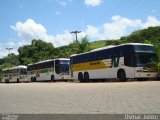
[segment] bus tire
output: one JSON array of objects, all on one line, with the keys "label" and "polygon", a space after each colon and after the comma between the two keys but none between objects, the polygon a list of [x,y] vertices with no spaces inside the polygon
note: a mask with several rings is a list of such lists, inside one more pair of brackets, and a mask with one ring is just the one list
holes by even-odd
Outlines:
[{"label": "bus tire", "polygon": [[36,77],[34,77],[33,81],[36,82]]},{"label": "bus tire", "polygon": [[120,69],[119,71],[118,69],[117,76],[118,77],[120,82],[126,82],[127,80],[125,71],[122,69]]},{"label": "bus tire", "polygon": [[5,79],[5,83],[9,83],[9,79]]},{"label": "bus tire", "polygon": [[55,82],[55,78],[53,74],[51,77],[51,82]]},{"label": "bus tire", "polygon": [[88,72],[85,72],[84,75],[84,82],[89,82],[89,76]]},{"label": "bus tire", "polygon": [[17,83],[19,83],[20,82],[18,77],[17,79]]},{"label": "bus tire", "polygon": [[81,71],[78,75],[78,79],[80,82],[84,82],[83,77],[83,75]]}]

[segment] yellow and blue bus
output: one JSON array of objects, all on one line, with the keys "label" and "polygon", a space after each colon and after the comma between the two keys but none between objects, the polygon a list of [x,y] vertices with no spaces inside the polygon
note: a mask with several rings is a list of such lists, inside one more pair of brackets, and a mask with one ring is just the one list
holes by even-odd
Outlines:
[{"label": "yellow and blue bus", "polygon": [[150,44],[132,43],[125,43],[127,44],[123,44],[115,46],[108,46],[101,48],[96,49],[89,52],[79,54],[75,54],[70,56],[71,68],[72,75],[74,79],[78,79],[81,82],[88,82],[92,80],[99,79],[103,80],[104,79],[111,79],[115,78],[119,80],[120,81],[127,81],[127,79],[132,78],[141,79],[152,78],[156,78],[157,74],[156,59],[156,55],[154,47]]},{"label": "yellow and blue bus", "polygon": [[33,82],[38,81],[51,81],[56,82],[54,81],[62,80],[66,81],[71,80],[70,73],[70,60],[66,58],[56,58],[58,59],[53,59],[41,61],[34,64],[29,64],[27,67],[27,69],[28,79]]}]

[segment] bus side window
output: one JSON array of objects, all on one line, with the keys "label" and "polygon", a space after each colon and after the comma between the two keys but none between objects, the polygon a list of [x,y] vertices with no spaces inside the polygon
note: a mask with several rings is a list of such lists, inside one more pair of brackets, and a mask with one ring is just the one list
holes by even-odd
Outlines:
[{"label": "bus side window", "polygon": [[48,68],[48,63],[44,63],[43,65],[42,63],[42,69],[44,69]]},{"label": "bus side window", "polygon": [[54,70],[54,61],[50,61],[49,63],[48,61],[48,68],[51,68],[53,72]]}]

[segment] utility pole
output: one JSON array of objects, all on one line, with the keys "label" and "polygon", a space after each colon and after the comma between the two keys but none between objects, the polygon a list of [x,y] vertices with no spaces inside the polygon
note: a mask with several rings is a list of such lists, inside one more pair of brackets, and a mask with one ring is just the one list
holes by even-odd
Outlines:
[{"label": "utility pole", "polygon": [[75,30],[77,31],[73,31],[70,33],[74,33],[76,37],[76,42],[78,40],[77,35],[79,33],[81,33],[81,31]]},{"label": "utility pole", "polygon": [[11,58],[11,56],[10,51],[14,48],[6,48],[9,52],[8,57],[9,55],[10,63],[10,67],[12,67]]}]

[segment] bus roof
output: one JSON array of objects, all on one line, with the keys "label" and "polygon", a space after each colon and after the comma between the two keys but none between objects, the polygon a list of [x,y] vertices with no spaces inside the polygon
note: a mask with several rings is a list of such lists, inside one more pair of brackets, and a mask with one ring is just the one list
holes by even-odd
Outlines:
[{"label": "bus roof", "polygon": [[116,46],[114,45],[110,45],[108,46],[102,47],[95,49],[91,50],[91,53],[93,51],[97,51],[105,49],[112,48]]},{"label": "bus roof", "polygon": [[71,60],[68,58],[58,58],[54,59],[50,59],[37,62],[33,64],[32,62],[32,64],[28,64],[28,66],[31,65],[43,63],[52,61],[57,60]]},{"label": "bus roof", "polygon": [[117,46],[130,45],[143,45],[150,46],[154,46],[151,44],[139,43],[125,43],[123,44],[117,45]]},{"label": "bus roof", "polygon": [[27,69],[27,66],[21,65],[17,66],[11,68],[7,68],[3,69],[3,71],[7,70],[11,70],[16,69],[23,68]]},{"label": "bus roof", "polygon": [[34,64],[36,64],[43,63],[51,61],[53,61],[53,59],[49,59],[49,60],[40,61]]},{"label": "bus roof", "polygon": [[106,49],[113,48],[121,46],[130,45],[134,45],[132,46],[137,45],[141,45],[150,46],[154,46],[151,44],[137,43],[123,43],[125,44],[115,45],[111,45],[99,48],[91,50],[91,51],[83,53],[78,54],[74,54],[69,57],[72,57],[78,55],[80,55],[93,52]]}]

